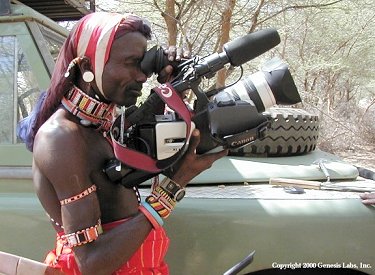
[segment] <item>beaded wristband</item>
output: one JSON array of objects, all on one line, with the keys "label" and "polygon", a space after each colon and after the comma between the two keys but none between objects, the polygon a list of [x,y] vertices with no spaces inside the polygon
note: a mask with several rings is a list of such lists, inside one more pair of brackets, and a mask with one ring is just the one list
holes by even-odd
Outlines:
[{"label": "beaded wristband", "polygon": [[166,208],[166,207],[161,201],[157,199],[152,196],[148,196],[146,199],[146,202],[157,212],[160,217],[164,219],[168,217],[170,215],[171,211],[170,209]]},{"label": "beaded wristband", "polygon": [[146,202],[142,202],[140,206],[139,205],[139,209],[146,217],[151,223],[155,229],[159,228],[159,227],[163,226],[164,223],[162,219],[158,213],[156,212],[154,208],[152,208],[150,204]]},{"label": "beaded wristband", "polygon": [[160,194],[160,193],[155,190],[153,190],[150,196],[151,196],[157,200],[159,200],[165,207],[171,211],[173,210],[176,205],[176,201],[175,201],[167,195]]},{"label": "beaded wristband", "polygon": [[152,194],[146,198],[146,202],[150,203],[155,201],[159,201],[161,205],[169,211],[172,212],[172,209],[173,211],[175,205],[173,205],[168,201],[164,198],[160,196],[154,195],[156,194]]},{"label": "beaded wristband", "polygon": [[152,192],[153,195],[156,195],[156,197],[160,197],[167,201],[173,207],[175,206],[177,202],[164,190],[159,186],[157,186]]}]

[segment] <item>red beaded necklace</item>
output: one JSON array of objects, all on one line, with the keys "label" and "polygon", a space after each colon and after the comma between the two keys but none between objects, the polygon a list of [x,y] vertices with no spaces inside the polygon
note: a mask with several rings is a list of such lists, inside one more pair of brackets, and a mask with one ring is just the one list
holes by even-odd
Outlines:
[{"label": "red beaded necklace", "polygon": [[99,101],[91,97],[74,85],[67,95],[61,101],[64,107],[71,113],[81,119],[80,122],[83,126],[94,126],[98,130],[103,132],[107,132],[109,131],[114,119],[115,105],[114,103],[109,104]]}]

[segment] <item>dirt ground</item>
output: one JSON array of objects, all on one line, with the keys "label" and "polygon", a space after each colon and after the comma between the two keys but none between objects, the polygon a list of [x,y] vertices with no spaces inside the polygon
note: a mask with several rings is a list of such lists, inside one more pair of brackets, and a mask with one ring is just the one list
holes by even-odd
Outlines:
[{"label": "dirt ground", "polygon": [[366,168],[375,172],[375,146],[360,146],[353,150],[343,151],[333,152],[333,153],[341,158],[346,162],[358,167]]}]

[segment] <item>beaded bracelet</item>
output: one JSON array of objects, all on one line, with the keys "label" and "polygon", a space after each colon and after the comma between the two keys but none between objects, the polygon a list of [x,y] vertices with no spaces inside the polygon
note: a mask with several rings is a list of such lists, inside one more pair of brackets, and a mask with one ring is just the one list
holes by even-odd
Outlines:
[{"label": "beaded bracelet", "polygon": [[157,212],[160,217],[165,219],[166,218],[170,215],[171,211],[162,204],[161,201],[152,196],[148,196],[146,199],[146,202]]},{"label": "beaded bracelet", "polygon": [[159,227],[163,226],[164,223],[160,216],[150,204],[146,202],[142,202],[140,206],[139,205],[139,210],[143,213],[150,222],[154,228],[155,229],[159,228]]},{"label": "beaded bracelet", "polygon": [[155,194],[151,194],[150,196],[146,198],[146,202],[151,203],[149,202],[159,201],[162,206],[170,212],[173,210],[175,205],[173,205],[168,201],[164,198],[156,195]]},{"label": "beaded bracelet", "polygon": [[168,217],[169,216],[176,205],[177,202],[167,193],[164,189],[157,185],[155,185],[152,189],[151,195],[146,198],[146,202],[158,213],[160,217],[164,219]]},{"label": "beaded bracelet", "polygon": [[161,187],[158,186],[152,191],[151,196],[160,201],[165,207],[171,211],[173,210],[176,205],[176,201],[167,194]]}]

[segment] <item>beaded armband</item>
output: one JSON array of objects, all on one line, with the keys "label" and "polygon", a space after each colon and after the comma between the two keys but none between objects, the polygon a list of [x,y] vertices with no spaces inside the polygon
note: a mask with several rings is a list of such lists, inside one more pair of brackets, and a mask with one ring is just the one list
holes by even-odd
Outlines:
[{"label": "beaded armband", "polygon": [[61,206],[68,204],[83,198],[96,191],[96,187],[97,186],[93,185],[92,186],[88,188],[79,194],[66,199],[61,200],[60,202]]},{"label": "beaded armband", "polygon": [[77,232],[63,235],[61,238],[65,243],[70,248],[86,244],[96,240],[99,236],[99,235],[103,233],[102,227],[101,225],[101,221],[99,220],[97,224],[94,226],[78,231]]},{"label": "beaded armband", "polygon": [[157,213],[158,217],[164,219],[168,217],[171,213],[176,205],[176,203],[184,197],[185,193],[185,188],[182,188],[179,184],[168,178],[165,178],[159,185],[158,178],[156,178],[152,186],[152,191],[150,195],[145,199],[145,204],[153,210],[151,212]]}]

